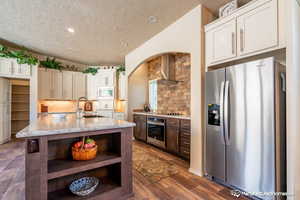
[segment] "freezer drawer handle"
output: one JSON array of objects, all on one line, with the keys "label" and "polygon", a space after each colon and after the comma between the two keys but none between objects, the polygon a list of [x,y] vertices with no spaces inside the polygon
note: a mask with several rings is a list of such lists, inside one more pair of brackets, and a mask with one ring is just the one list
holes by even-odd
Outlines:
[{"label": "freezer drawer handle", "polygon": [[224,89],[225,85],[224,81],[222,81],[220,89],[220,127],[221,131],[220,131],[223,144],[225,144],[224,126]]},{"label": "freezer drawer handle", "polygon": [[230,121],[229,112],[230,108],[229,107],[229,81],[226,81],[225,86],[224,103],[224,124],[225,140],[226,144],[228,145],[230,144],[230,140],[229,125],[229,119]]}]

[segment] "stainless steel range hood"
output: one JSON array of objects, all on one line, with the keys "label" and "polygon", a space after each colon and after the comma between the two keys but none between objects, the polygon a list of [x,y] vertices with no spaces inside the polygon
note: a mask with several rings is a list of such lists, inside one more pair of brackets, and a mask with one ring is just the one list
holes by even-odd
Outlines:
[{"label": "stainless steel range hood", "polygon": [[176,78],[175,58],[175,55],[167,54],[161,56],[161,68],[160,73],[161,71],[161,77],[160,81],[166,81],[170,82],[177,83]]}]

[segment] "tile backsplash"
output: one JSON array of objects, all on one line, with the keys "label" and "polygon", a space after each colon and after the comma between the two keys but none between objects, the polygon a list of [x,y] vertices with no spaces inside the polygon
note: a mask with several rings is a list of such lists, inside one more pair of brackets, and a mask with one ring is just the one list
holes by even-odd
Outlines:
[{"label": "tile backsplash", "polygon": [[[40,100],[39,103],[39,113],[41,110],[41,106],[42,104],[46,106],[48,106],[48,112],[76,112],[77,104],[77,102],[75,101],[46,101]],[[81,107],[83,106],[84,102],[82,102],[80,103]]]},{"label": "tile backsplash", "polygon": [[[191,71],[190,58],[190,54],[176,54],[175,57],[176,80],[179,82],[175,84],[168,82],[158,82],[158,105],[157,112],[179,112],[186,115],[190,115],[190,108],[191,90],[190,75]],[[148,76],[149,80],[160,79],[161,77],[160,71],[161,67],[161,58],[159,57],[148,62],[149,69],[148,70]]]}]

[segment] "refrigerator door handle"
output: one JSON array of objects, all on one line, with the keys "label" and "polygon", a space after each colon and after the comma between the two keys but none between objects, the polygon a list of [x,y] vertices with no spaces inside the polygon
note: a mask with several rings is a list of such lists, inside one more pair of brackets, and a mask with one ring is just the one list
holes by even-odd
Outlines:
[{"label": "refrigerator door handle", "polygon": [[230,121],[229,112],[230,108],[229,101],[229,83],[230,85],[229,81],[227,81],[225,82],[224,97],[224,109],[223,107],[224,111],[224,129],[225,141],[226,145],[230,145],[230,141],[229,124],[229,119]]},{"label": "refrigerator door handle", "polygon": [[281,83],[282,91],[285,92],[286,92],[286,74],[283,72],[282,71],[280,75],[281,77]]},{"label": "refrigerator door handle", "polygon": [[223,144],[227,144],[225,142],[224,125],[224,93],[225,85],[224,81],[221,82],[220,93],[220,127],[221,131],[220,131]]}]

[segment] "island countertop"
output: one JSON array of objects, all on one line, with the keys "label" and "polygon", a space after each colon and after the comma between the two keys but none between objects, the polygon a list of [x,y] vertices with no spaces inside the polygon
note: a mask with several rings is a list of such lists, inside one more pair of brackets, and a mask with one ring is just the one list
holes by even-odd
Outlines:
[{"label": "island countertop", "polygon": [[17,133],[16,137],[19,138],[35,137],[60,134],[80,132],[93,131],[112,129],[125,128],[134,127],[136,123],[133,123],[121,120],[116,120],[109,118],[84,118],[78,119],[75,114],[62,114],[64,115],[56,114],[58,115],[50,114],[45,115],[38,116],[38,119],[30,123],[30,125]]}]

